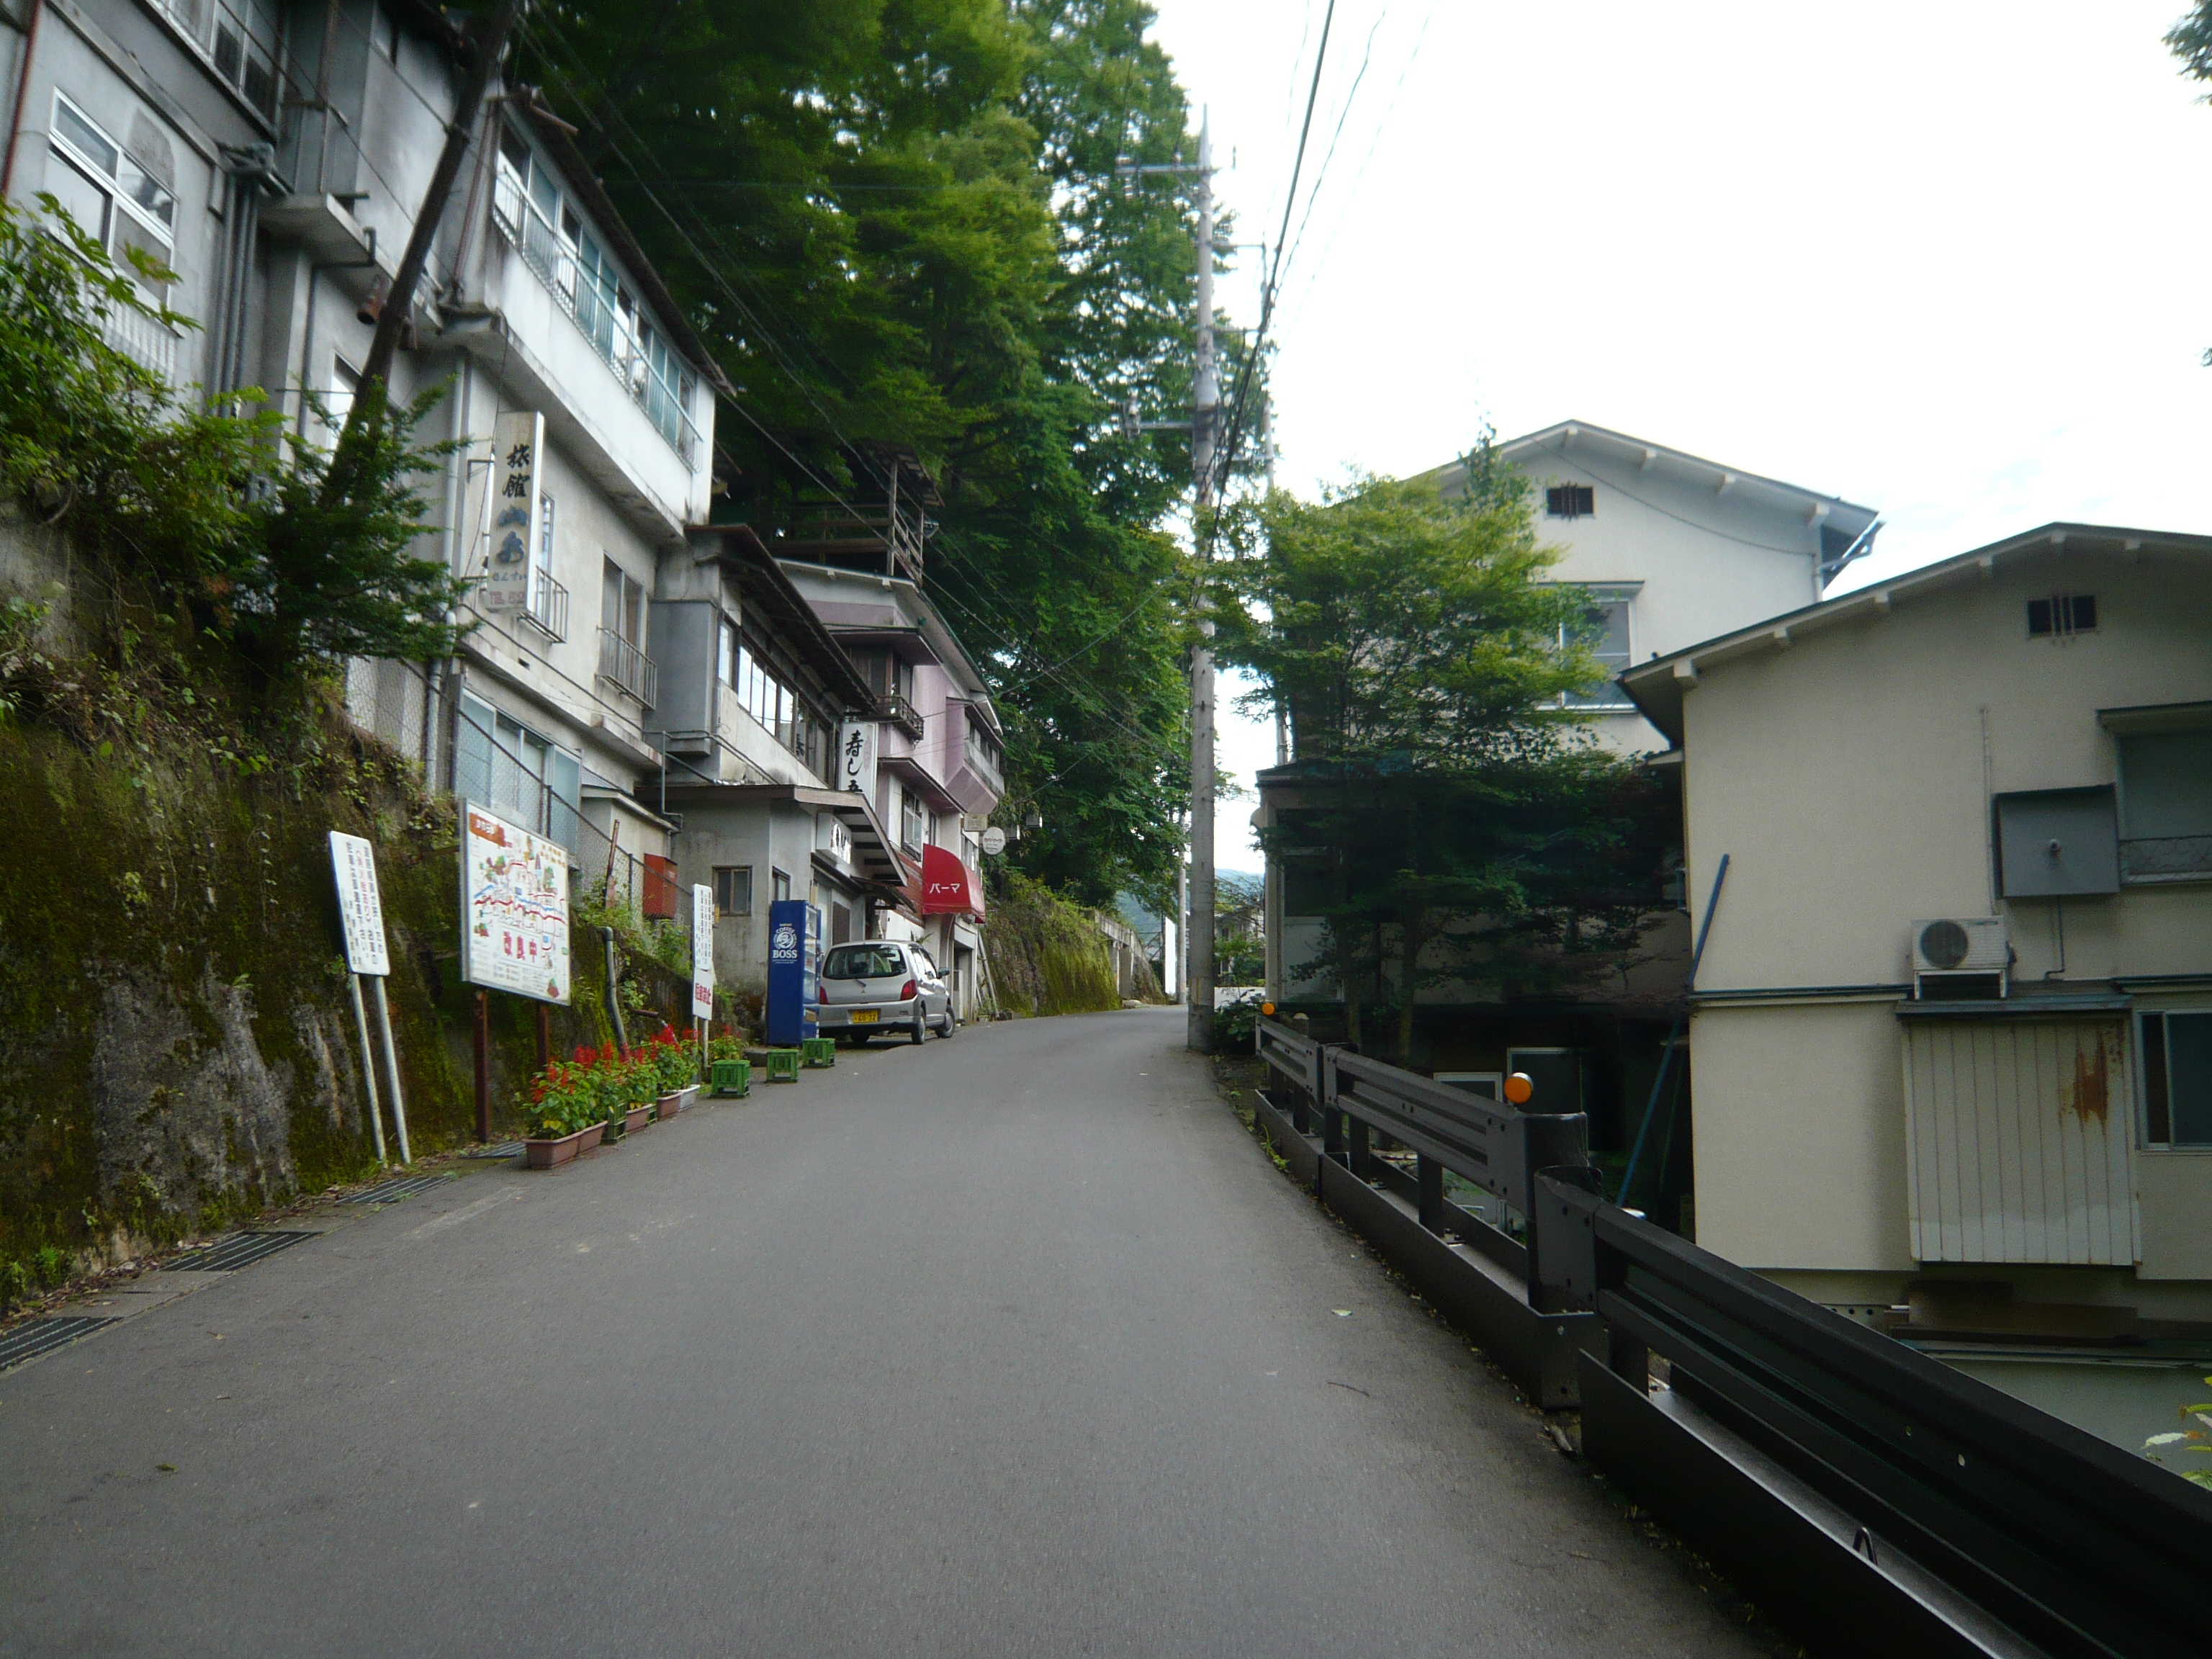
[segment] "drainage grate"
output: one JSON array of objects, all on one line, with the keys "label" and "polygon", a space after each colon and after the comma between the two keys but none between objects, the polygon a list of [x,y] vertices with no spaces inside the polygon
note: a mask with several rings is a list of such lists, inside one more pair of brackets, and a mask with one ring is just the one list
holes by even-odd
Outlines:
[{"label": "drainage grate", "polygon": [[467,1158],[486,1159],[519,1158],[527,1150],[521,1140],[511,1140],[494,1145],[472,1148],[463,1155]]},{"label": "drainage grate", "polygon": [[29,1321],[0,1339],[0,1371],[4,1371],[39,1356],[67,1345],[115,1321],[114,1317],[90,1316],[52,1316]]},{"label": "drainage grate", "polygon": [[341,1200],[345,1204],[392,1203],[425,1191],[457,1177],[449,1172],[431,1175],[396,1178]]},{"label": "drainage grate", "polygon": [[222,1240],[205,1250],[193,1253],[167,1265],[170,1270],[229,1271],[238,1269],[301,1242],[319,1236],[316,1231],[250,1231],[237,1233]]}]

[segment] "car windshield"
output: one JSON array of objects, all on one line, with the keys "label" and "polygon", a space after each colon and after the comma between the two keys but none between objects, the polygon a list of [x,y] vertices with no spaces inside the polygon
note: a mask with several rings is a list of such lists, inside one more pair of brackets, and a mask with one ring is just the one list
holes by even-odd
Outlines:
[{"label": "car windshield", "polygon": [[906,972],[904,961],[895,946],[882,944],[844,945],[831,950],[819,971],[825,979],[852,980],[898,975]]}]

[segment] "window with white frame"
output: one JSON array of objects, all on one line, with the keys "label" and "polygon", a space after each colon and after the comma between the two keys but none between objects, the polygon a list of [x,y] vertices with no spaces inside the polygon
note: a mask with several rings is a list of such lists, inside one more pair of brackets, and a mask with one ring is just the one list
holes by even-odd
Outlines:
[{"label": "window with white frame", "polygon": [[54,96],[46,189],[83,232],[107,252],[118,270],[137,283],[149,305],[160,305],[167,298],[168,284],[148,280],[133,254],[158,268],[173,268],[177,205],[174,147],[144,111],[133,112],[128,143],[118,140],[58,90]]},{"label": "window with white frame", "polygon": [[726,619],[721,623],[717,653],[718,677],[735,692],[741,707],[780,744],[817,774],[821,774],[831,724],[793,690],[783,677],[766,666],[757,652],[744,642],[740,629]]},{"label": "window with white frame", "polygon": [[911,788],[902,788],[901,842],[902,849],[918,856],[928,842],[931,816],[924,801]]},{"label": "window with white frame", "polygon": [[1633,590],[1592,586],[1584,590],[1588,604],[1579,624],[1563,625],[1560,635],[1562,647],[1577,643],[1584,647],[1601,665],[1604,678],[1585,690],[1566,694],[1565,707],[1596,710],[1628,710],[1633,707],[1614,681],[1632,662],[1632,613]]},{"label": "window with white frame", "polygon": [[152,0],[216,71],[217,76],[271,123],[277,119],[279,75],[276,65],[279,30],[274,0]]},{"label": "window with white frame", "polygon": [[2143,1057],[2144,1139],[2151,1147],[2212,1147],[2212,1007],[2142,1012],[2137,1016]]}]

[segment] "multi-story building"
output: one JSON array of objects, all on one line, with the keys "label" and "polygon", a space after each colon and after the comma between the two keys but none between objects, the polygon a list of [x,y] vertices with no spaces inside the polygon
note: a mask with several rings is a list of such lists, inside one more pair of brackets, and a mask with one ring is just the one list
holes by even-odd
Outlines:
[{"label": "multi-story building", "polygon": [[1896,1334],[2130,1446],[2165,1428],[2212,1360],[2212,538],[2054,524],[1637,665],[1624,686],[1683,757],[1688,875],[1701,893],[1726,877],[1692,1000],[1689,1043],[1697,1073],[1694,1228],[1698,1243],[1818,1299],[1880,1319],[1910,1306]]}]

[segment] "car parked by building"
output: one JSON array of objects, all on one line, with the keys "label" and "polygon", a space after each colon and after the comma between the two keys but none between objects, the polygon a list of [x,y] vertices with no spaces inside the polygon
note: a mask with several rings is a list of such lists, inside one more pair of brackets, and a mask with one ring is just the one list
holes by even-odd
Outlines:
[{"label": "car parked by building", "polygon": [[902,1034],[918,1045],[930,1031],[945,1038],[954,1035],[957,1022],[950,985],[927,951],[918,944],[887,939],[838,945],[825,955],[817,976],[817,1030],[823,1036],[862,1044],[879,1034]]}]

